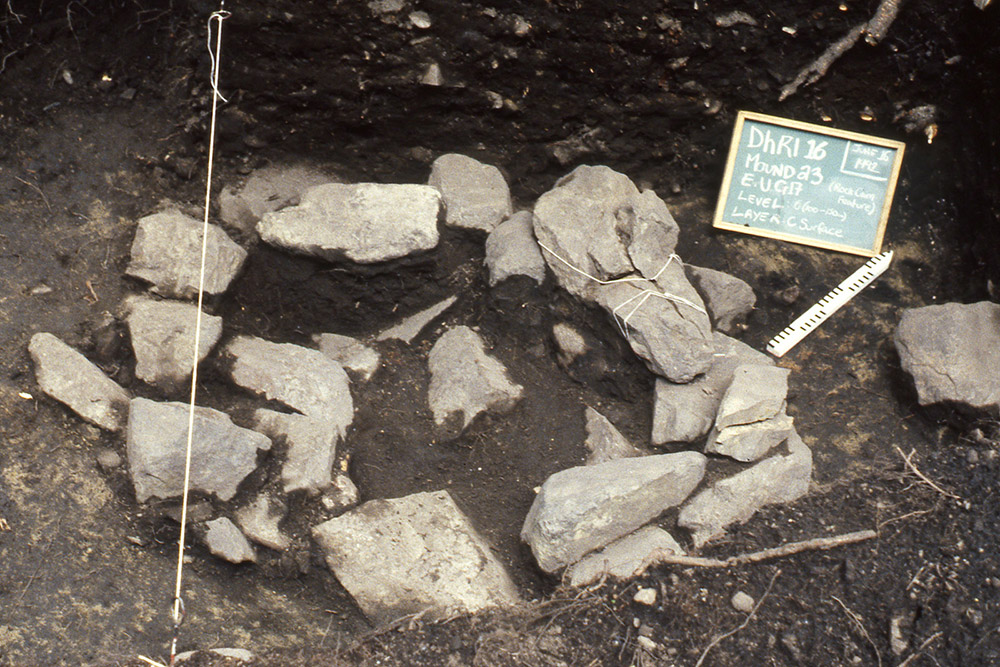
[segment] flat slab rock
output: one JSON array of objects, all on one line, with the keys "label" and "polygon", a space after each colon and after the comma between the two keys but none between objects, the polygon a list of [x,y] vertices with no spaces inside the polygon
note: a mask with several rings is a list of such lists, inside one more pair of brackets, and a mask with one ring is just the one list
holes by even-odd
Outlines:
[{"label": "flat slab rock", "polygon": [[[188,405],[180,402],[158,402],[143,398],[131,400],[127,432],[126,447],[129,470],[138,501],[143,503],[150,498],[168,499],[180,496],[183,491],[185,457],[188,429]],[[227,501],[235,495],[238,486],[257,466],[257,451],[270,449],[271,441],[263,434],[236,426],[226,413],[200,406],[195,410],[190,489],[216,495],[220,500]]]},{"label": "flat slab rock", "polygon": [[987,411],[994,415],[1000,414],[1000,305],[986,301],[967,305],[953,303],[909,309],[904,312],[894,335],[895,346],[899,354],[902,367],[913,379],[921,406],[942,402],[952,402]]},{"label": "flat slab rock", "polygon": [[383,331],[376,336],[376,341],[397,340],[409,344],[433,321],[441,315],[456,302],[458,297],[453,295],[433,305],[405,318],[397,324]]},{"label": "flat slab rock", "polygon": [[334,425],[340,437],[344,437],[353,419],[353,400],[351,396],[348,377],[342,366],[319,351],[292,344],[280,344],[249,336],[239,336],[226,345],[225,351],[232,359],[228,374],[237,385],[282,403],[302,413]]},{"label": "flat slab rock", "polygon": [[616,460],[596,465],[576,467],[553,474],[544,482],[527,515],[520,536],[529,544],[540,568],[552,574],[577,561],[586,554],[628,534],[647,523],[665,510],[682,503],[697,486],[704,475],[707,458],[698,452],[677,453]]},{"label": "flat slab rock", "polygon": [[81,417],[99,427],[111,431],[120,431],[126,422],[130,397],[129,393],[108,377],[95,365],[73,348],[49,333],[38,333],[31,337],[28,349],[33,361],[37,382],[44,393],[67,406]]},{"label": "flat slab rock", "polygon": [[515,587],[505,570],[446,491],[420,493],[396,499],[370,501],[342,515],[314,527],[312,533],[324,553],[327,564],[369,618],[380,625],[408,614],[424,612],[432,619],[443,618],[454,612],[471,613],[490,607],[515,604],[519,598]]},{"label": "flat slab rock", "polygon": [[439,157],[433,162],[428,184],[440,191],[446,208],[445,223],[450,226],[490,232],[512,212],[509,188],[500,170],[493,166],[484,164],[470,157],[458,154],[446,154]]},{"label": "flat slab rock", "polygon": [[[187,299],[198,295],[203,223],[176,210],[157,213],[140,219],[131,249],[131,258],[125,274],[151,283],[151,291],[162,296]],[[223,294],[241,269],[247,257],[247,252],[230,239],[220,227],[208,225],[204,293],[214,295]]]},{"label": "flat slab rock", "polygon": [[726,527],[732,524],[745,522],[762,507],[773,504],[791,502],[808,493],[812,469],[812,453],[793,429],[787,440],[788,454],[779,454],[768,458],[739,473],[719,481],[699,493],[680,509],[677,525],[691,531],[694,544],[697,549],[709,541],[725,534]]},{"label": "flat slab rock", "polygon": [[269,244],[298,253],[335,261],[344,259],[363,264],[382,262],[433,249],[439,242],[438,217],[441,205],[440,193],[431,186],[407,184],[346,184],[330,183],[311,188],[305,192],[299,205],[264,214],[257,228],[262,240]]},{"label": "flat slab rock", "polygon": [[[148,384],[170,390],[175,389],[190,380],[197,318],[197,306],[183,302],[158,300],[140,297],[128,301],[126,305],[128,312],[126,320],[136,361],[135,376]],[[222,333],[222,318],[202,312],[198,357],[199,361],[203,360],[218,341]]]},{"label": "flat slab rock", "polygon": [[454,415],[460,415],[462,429],[468,426],[477,415],[486,411],[501,413],[511,410],[522,396],[523,387],[509,380],[504,365],[486,353],[485,344],[478,334],[468,327],[459,326],[445,332],[434,345],[429,353],[428,364],[431,377],[428,392],[428,401],[436,423],[441,425]]},{"label": "flat slab rock", "polygon": [[684,550],[668,532],[656,526],[646,526],[609,544],[601,550],[592,552],[568,568],[562,578],[574,587],[584,587],[595,583],[604,577],[627,580],[640,575],[651,566],[657,563],[659,558],[665,555],[684,555]]},{"label": "flat slab rock", "polygon": [[229,519],[225,517],[220,517],[206,523],[205,544],[211,553],[216,556],[232,563],[255,562],[257,560],[255,551],[239,528]]}]

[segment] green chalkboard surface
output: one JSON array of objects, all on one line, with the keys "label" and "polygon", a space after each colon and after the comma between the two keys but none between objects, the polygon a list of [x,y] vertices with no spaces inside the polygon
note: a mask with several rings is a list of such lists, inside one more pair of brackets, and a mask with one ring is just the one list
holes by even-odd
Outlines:
[{"label": "green chalkboard surface", "polygon": [[752,234],[866,256],[879,255],[904,150],[902,142],[864,135],[741,110],[738,115],[713,225],[718,228]]}]

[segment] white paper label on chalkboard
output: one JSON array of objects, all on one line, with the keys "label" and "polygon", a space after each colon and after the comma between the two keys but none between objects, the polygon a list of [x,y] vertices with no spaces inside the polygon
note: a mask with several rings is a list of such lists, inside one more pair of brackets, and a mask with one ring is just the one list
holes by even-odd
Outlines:
[{"label": "white paper label on chalkboard", "polygon": [[837,130],[767,115],[741,111],[738,115],[714,222],[715,227],[867,256],[877,255],[880,251],[904,149],[902,142]]}]

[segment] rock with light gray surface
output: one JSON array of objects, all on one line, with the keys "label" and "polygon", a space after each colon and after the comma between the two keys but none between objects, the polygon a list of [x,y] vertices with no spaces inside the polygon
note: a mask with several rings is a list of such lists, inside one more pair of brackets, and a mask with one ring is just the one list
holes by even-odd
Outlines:
[{"label": "rock with light gray surface", "polygon": [[439,157],[433,162],[428,184],[440,191],[446,209],[445,222],[448,226],[492,232],[512,211],[509,188],[499,169],[461,154],[446,154]]},{"label": "rock with light gray surface", "polygon": [[229,518],[221,517],[206,523],[205,543],[210,552],[216,556],[232,563],[256,562],[256,554],[253,548],[238,527]]},{"label": "rock with light gray surface", "polygon": [[522,210],[500,224],[488,235],[485,246],[485,261],[489,274],[489,283],[491,287],[509,278],[516,276],[526,276],[540,285],[545,280],[546,265],[534,236],[532,225],[532,212]]},{"label": "rock with light gray surface", "polygon": [[429,324],[441,315],[457,301],[457,296],[453,295],[404,319],[397,324],[385,330],[376,336],[376,341],[399,340],[407,344],[411,343]]},{"label": "rock with light gray surface", "polygon": [[446,491],[413,494],[402,498],[372,500],[342,515],[315,526],[312,531],[330,569],[368,617],[377,624],[384,624],[408,614],[425,613],[427,619],[441,619],[455,613],[473,613],[487,608],[517,604],[519,598],[516,588],[501,564]]},{"label": "rock with light gray surface", "polygon": [[238,385],[272,400],[276,400],[297,411],[334,426],[338,435],[343,438],[353,419],[353,406],[348,377],[342,366],[319,351],[292,344],[280,344],[249,336],[239,336],[227,344],[224,349],[230,360],[228,371],[231,379]]},{"label": "rock with light gray surface", "polygon": [[[197,305],[175,301],[163,301],[141,297],[137,297],[126,302],[128,313],[126,320],[136,361],[135,376],[148,384],[168,390],[173,390],[190,381],[197,320]],[[221,337],[223,319],[206,313],[202,313],[198,355],[199,362],[205,358]]]},{"label": "rock with light gray surface", "polygon": [[321,497],[321,502],[325,510],[332,513],[340,513],[357,505],[360,499],[359,490],[347,473],[341,471],[336,473],[331,484],[323,493]]},{"label": "rock with light gray surface", "polygon": [[476,332],[465,326],[458,326],[445,332],[432,347],[428,359],[430,378],[428,400],[435,421],[439,426],[454,416],[459,416],[463,430],[482,412],[504,413],[512,409],[523,395],[523,387],[509,380],[505,367],[498,361],[487,354],[484,342]]},{"label": "rock with light gray surface", "polygon": [[286,515],[286,508],[283,503],[262,493],[250,504],[237,510],[235,514],[236,522],[245,536],[256,543],[277,551],[283,551],[291,545],[291,539],[281,531],[279,525]]},{"label": "rock with light gray surface", "polygon": [[299,205],[264,214],[257,228],[262,240],[271,245],[297,253],[334,261],[345,260],[365,264],[382,262],[407,256],[435,248],[439,242],[438,217],[441,205],[440,194],[435,188],[426,185],[361,183],[357,184],[330,183],[310,188],[305,192]]},{"label": "rock with light gray surface", "polygon": [[[144,502],[150,498],[169,499],[183,494],[185,459],[188,431],[188,405],[180,402],[158,402],[143,398],[136,398],[131,401],[128,421],[126,447],[129,470],[138,502]],[[195,410],[192,446],[190,490],[216,495],[220,500],[228,501],[235,495],[238,486],[257,466],[258,452],[271,448],[271,442],[265,435],[235,425],[227,414],[200,405]]]},{"label": "rock with light gray surface", "polygon": [[705,471],[706,457],[696,452],[677,453],[616,460],[596,465],[575,467],[553,474],[544,482],[529,511],[521,531],[521,539],[529,544],[540,568],[552,574],[577,561],[587,553],[601,548],[641,527],[664,511],[683,502],[701,481]]},{"label": "rock with light gray surface", "polygon": [[677,555],[685,555],[684,550],[668,532],[656,526],[646,526],[611,543],[602,549],[589,553],[566,569],[563,580],[575,587],[584,587],[596,583],[605,577],[621,580],[627,580],[638,576],[657,563],[662,556]]},{"label": "rock with light gray surface", "polygon": [[654,446],[674,442],[694,442],[706,436],[712,428],[723,396],[732,380],[735,369],[744,363],[771,366],[775,365],[771,358],[739,341],[719,332],[713,332],[714,351],[712,364],[703,375],[686,384],[673,383],[663,379],[656,379],[651,440]]},{"label": "rock with light gray surface", "polygon": [[281,413],[265,409],[258,409],[254,414],[255,428],[273,440],[283,439],[287,447],[286,460],[282,466],[281,479],[285,494],[302,491],[311,496],[317,495],[332,484],[332,470],[336,455],[336,446],[341,437],[340,427],[325,420],[305,415]]},{"label": "rock with light gray surface", "polygon": [[227,665],[229,660],[236,661],[237,665],[245,663],[251,663],[254,659],[254,655],[250,650],[235,648],[215,648],[202,651],[189,651],[178,653],[175,658],[176,663],[182,663],[192,659],[198,657],[202,654],[208,654],[227,659]]},{"label": "rock with light gray surface", "polygon": [[553,325],[552,334],[556,349],[557,359],[562,366],[569,366],[574,361],[585,354],[590,349],[585,339],[577,329],[564,322],[559,322]]},{"label": "rock with light gray surface", "polygon": [[948,402],[987,412],[994,416],[1000,414],[1000,311],[1000,304],[983,301],[971,304],[948,303],[905,310],[894,334],[894,341],[903,370],[912,377],[921,406]]},{"label": "rock with light gray surface", "polygon": [[[150,290],[162,296],[186,299],[197,296],[201,263],[203,222],[175,210],[169,210],[140,218],[131,249],[131,258],[125,274],[151,284]],[[216,295],[223,294],[239,273],[247,257],[247,252],[230,239],[219,227],[209,224],[207,236],[204,293]]]},{"label": "rock with light gray surface", "polygon": [[641,456],[645,453],[631,444],[608,419],[588,405],[585,410],[585,427],[587,435],[584,445],[589,452],[585,464],[592,465],[623,458]]},{"label": "rock with light gray surface", "polygon": [[782,409],[777,415],[771,418],[746,424],[730,426],[719,431],[713,430],[707,439],[705,453],[724,455],[742,462],[750,462],[757,461],[788,438],[793,428],[793,419]]},{"label": "rock with light gray surface", "polygon": [[714,428],[721,432],[727,427],[763,421],[774,417],[784,408],[788,389],[787,379],[790,371],[782,367],[753,364],[743,364],[734,370],[732,380],[722,399],[716,416]]},{"label": "rock with light gray surface", "polygon": [[756,296],[749,284],[739,278],[717,270],[685,264],[685,271],[690,281],[702,298],[716,329],[730,335],[737,331],[753,310],[756,302]]},{"label": "rock with light gray surface", "polygon": [[380,356],[377,351],[358,340],[350,337],[331,333],[315,334],[312,339],[317,345],[319,351],[343,366],[345,370],[367,382],[379,367]]},{"label": "rock with light gray surface", "polygon": [[311,187],[329,183],[335,180],[328,172],[306,165],[278,165],[269,165],[253,171],[243,184],[226,186],[219,194],[219,204],[220,218],[225,222],[244,230],[252,230],[264,214],[299,203],[304,192]]},{"label": "rock with light gray surface", "polygon": [[720,480],[698,494],[682,507],[678,517],[678,525],[691,531],[693,543],[697,549],[709,541],[724,535],[727,526],[746,521],[760,509],[768,505],[793,501],[808,493],[812,469],[812,453],[793,429],[786,442],[788,453],[774,455],[730,477]]},{"label": "rock with light gray surface", "polygon": [[106,375],[82,354],[50,333],[37,333],[31,337],[28,350],[33,361],[37,383],[45,394],[64,404],[85,420],[108,431],[120,431],[126,423],[129,408],[130,394]]}]

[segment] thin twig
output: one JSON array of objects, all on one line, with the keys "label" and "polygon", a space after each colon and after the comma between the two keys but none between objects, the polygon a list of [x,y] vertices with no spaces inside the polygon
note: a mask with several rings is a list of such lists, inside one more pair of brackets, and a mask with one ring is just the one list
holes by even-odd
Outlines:
[{"label": "thin twig", "polygon": [[931,643],[941,636],[944,632],[938,631],[932,635],[919,646],[914,652],[898,665],[898,667],[906,667],[917,657],[922,654],[923,650]]},{"label": "thin twig", "polygon": [[738,626],[727,632],[717,636],[706,646],[695,665],[695,667],[701,667],[710,650],[720,642],[735,634],[747,626],[769,594],[777,577],[782,573],[779,568],[772,576],[764,592],[761,597],[755,604],[742,623]]},{"label": "thin twig", "polygon": [[914,511],[895,517],[886,520],[878,524],[877,525],[877,530],[881,531],[886,526],[890,524],[917,516],[925,515],[934,511],[934,508],[931,509]]},{"label": "thin twig", "polygon": [[14,178],[18,181],[30,187],[36,191],[40,196],[45,204],[47,208],[50,213],[52,212],[52,208],[50,203],[48,199],[42,190],[38,186],[19,177],[15,176]]},{"label": "thin twig", "polygon": [[882,666],[882,660],[880,652],[865,627],[860,616],[855,612],[848,608],[845,603],[835,596],[831,596],[841,607],[850,620],[855,624],[858,629],[872,647],[876,654],[878,665],[880,667]]},{"label": "thin twig", "polygon": [[903,459],[907,467],[920,479],[936,491],[944,496],[958,500],[963,500],[960,496],[951,493],[943,489],[927,477],[912,463],[911,459],[917,451],[913,448],[909,455],[905,455],[898,445],[893,445],[896,450]]},{"label": "thin twig", "polygon": [[19,52],[19,49],[16,49],[11,52],[5,55],[0,62],[0,75],[5,71],[6,65],[7,60],[14,55]]}]

